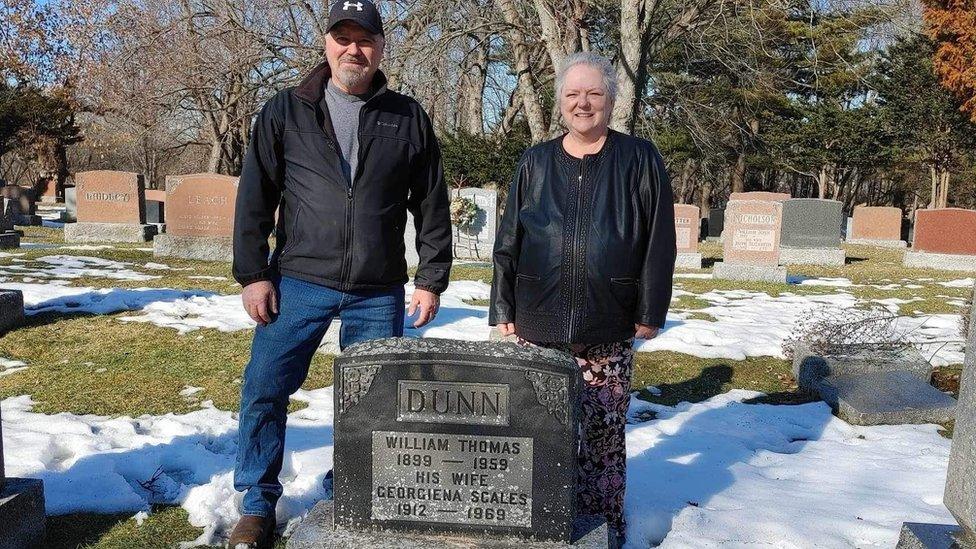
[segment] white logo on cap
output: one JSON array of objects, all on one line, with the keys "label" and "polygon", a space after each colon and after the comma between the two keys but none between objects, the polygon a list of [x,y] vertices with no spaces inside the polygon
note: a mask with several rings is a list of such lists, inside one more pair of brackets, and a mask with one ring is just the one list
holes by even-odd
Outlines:
[{"label": "white logo on cap", "polygon": [[351,7],[355,7],[359,11],[363,11],[363,6],[362,2],[358,2],[354,3],[347,1],[345,1],[343,5],[343,10],[348,11]]}]

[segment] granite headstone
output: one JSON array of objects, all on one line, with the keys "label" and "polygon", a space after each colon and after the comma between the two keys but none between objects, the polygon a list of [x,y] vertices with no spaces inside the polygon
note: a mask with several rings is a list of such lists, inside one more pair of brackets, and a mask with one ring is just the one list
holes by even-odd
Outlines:
[{"label": "granite headstone", "polygon": [[350,348],[335,361],[335,472],[334,519],[336,528],[352,531],[403,531],[480,537],[514,536],[536,540],[570,542],[574,525],[578,411],[581,383],[575,362],[565,353],[508,343],[485,343],[448,340],[395,338],[364,343]]},{"label": "granite headstone", "polygon": [[219,174],[202,173],[166,177],[166,234],[158,235],[154,240],[154,255],[160,257],[170,256],[206,260],[231,260],[233,253],[232,245],[235,207],[237,194],[238,178]]},{"label": "granite headstone", "polygon": [[709,210],[708,221],[708,239],[716,240],[721,238],[724,228],[725,208],[712,208]]},{"label": "granite headstone", "polygon": [[137,173],[101,170],[76,173],[75,178],[77,213],[77,222],[64,227],[64,237],[66,242],[144,242],[150,240],[158,231],[157,225],[146,223],[146,211],[144,177]]},{"label": "granite headstone", "polygon": [[858,206],[854,208],[851,230],[847,236],[847,242],[855,244],[863,244],[887,247],[906,247],[905,241],[901,240],[902,212],[899,208],[888,207]]},{"label": "granite headstone", "polygon": [[840,248],[841,238],[841,227],[844,221],[843,205],[840,201],[806,198],[796,198],[783,201],[783,216],[781,240],[781,262],[785,264],[810,264],[843,266],[846,258],[844,250]]},{"label": "granite headstone", "polygon": [[917,210],[915,214],[914,236],[912,250],[906,252],[903,262],[905,267],[928,268],[947,270],[976,272],[976,211],[957,208]]},{"label": "granite headstone", "polygon": [[674,204],[674,212],[677,250],[676,267],[701,269],[702,257],[698,250],[698,245],[700,233],[700,210],[697,206],[685,204]]},{"label": "granite headstone", "polygon": [[786,269],[778,266],[780,253],[780,237],[783,207],[782,202],[745,200],[729,202],[726,209],[725,226],[723,237],[723,261],[715,264],[713,273],[716,278],[778,282],[786,282]]}]

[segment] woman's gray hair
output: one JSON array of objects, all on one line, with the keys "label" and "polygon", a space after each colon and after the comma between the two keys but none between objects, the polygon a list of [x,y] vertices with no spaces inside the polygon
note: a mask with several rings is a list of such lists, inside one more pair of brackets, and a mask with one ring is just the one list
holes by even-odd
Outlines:
[{"label": "woman's gray hair", "polygon": [[587,65],[600,71],[610,100],[615,101],[618,87],[617,74],[610,60],[597,54],[590,52],[577,52],[566,57],[561,64],[556,75],[556,92],[557,98],[562,96],[562,91],[566,75],[571,68],[578,65]]}]

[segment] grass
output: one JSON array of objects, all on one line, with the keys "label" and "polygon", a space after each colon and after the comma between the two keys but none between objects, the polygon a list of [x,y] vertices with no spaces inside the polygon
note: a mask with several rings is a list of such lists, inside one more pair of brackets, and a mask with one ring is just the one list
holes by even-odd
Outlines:
[{"label": "grass", "polygon": [[[204,329],[182,336],[172,329],[162,329],[147,323],[124,323],[115,319],[120,315],[90,316],[46,314],[30,317],[28,325],[0,337],[0,356],[27,362],[28,369],[0,378],[0,399],[29,393],[35,402],[35,411],[44,413],[69,412],[77,414],[120,415],[134,416],[144,414],[184,413],[198,408],[200,402],[210,400],[220,409],[237,411],[241,376],[249,355],[251,331],[225,333],[210,329]],[[324,388],[332,383],[332,357],[316,353],[304,389]],[[204,388],[189,399],[178,394],[188,385]],[[293,410],[306,405],[298,401],[292,401]]]},{"label": "grass", "polygon": [[[225,333],[206,328],[185,335],[149,324],[120,322],[121,314],[100,316],[49,314],[30,317],[27,325],[0,337],[0,356],[27,362],[26,370],[0,377],[0,399],[29,393],[38,412],[133,416],[144,414],[184,413],[197,409],[202,401],[211,400],[218,409],[237,411],[242,371],[249,357],[251,331]],[[674,286],[697,295],[680,295],[671,306],[691,318],[715,320],[702,310],[711,305],[699,295],[714,290],[743,290],[773,295],[816,295],[845,291],[862,300],[922,298],[902,306],[901,314],[960,312],[949,300],[965,301],[970,289],[942,287],[937,282],[965,278],[966,274],[901,268],[901,250],[846,246],[849,262],[845,267],[790,266],[790,276],[846,278],[860,286],[841,288],[678,278]],[[737,387],[767,394],[754,402],[787,403],[809,402],[812,397],[798,390],[787,361],[771,357],[753,357],[742,361],[703,359],[676,352],[637,353],[632,386],[641,390],[640,398],[666,405],[704,400]],[[92,275],[66,281],[72,285],[99,288],[162,287],[205,290],[227,295],[240,292],[225,263],[152,257],[151,244],[114,244],[106,250],[64,250],[59,229],[26,227],[24,242],[52,245],[44,248],[21,248],[16,256],[0,257],[0,267],[14,265],[39,268],[44,265],[36,260],[47,255],[85,255],[129,263],[132,270],[160,277],[146,281],[122,281]],[[195,539],[202,531],[189,525],[185,511],[177,507],[156,507],[140,527],[129,514],[105,515],[87,513],[50,517],[44,548],[172,548],[177,542]],[[315,355],[305,389],[321,388],[332,384],[332,356]],[[450,279],[491,281],[493,271],[488,263],[463,263],[454,266]],[[958,394],[959,367],[938,368],[932,382],[943,391]],[[721,256],[721,246],[704,242],[701,247],[708,267]],[[188,385],[204,388],[190,398],[178,394]],[[167,264],[172,270],[154,270],[144,266],[150,262]],[[194,279],[190,276],[227,277],[223,280]],[[468,300],[469,304],[487,306],[487,300]],[[887,291],[873,285],[899,284]],[[292,411],[306,404],[292,401]],[[921,288],[903,287],[916,282]],[[660,392],[643,390],[652,385]]]}]

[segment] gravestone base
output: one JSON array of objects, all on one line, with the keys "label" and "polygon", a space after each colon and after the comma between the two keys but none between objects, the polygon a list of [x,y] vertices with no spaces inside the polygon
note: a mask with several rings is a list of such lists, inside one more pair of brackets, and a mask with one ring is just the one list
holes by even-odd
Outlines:
[{"label": "gravestone base", "polygon": [[20,235],[15,232],[12,231],[8,232],[0,233],[0,249],[4,249],[17,248],[20,246]]},{"label": "gravestone base", "polygon": [[[0,334],[24,324],[24,304],[23,293],[19,290],[12,290],[0,289]],[[2,469],[0,469],[0,484],[2,484]],[[2,456],[0,456],[0,465],[3,465]],[[0,442],[0,448],[2,448],[2,442]]]},{"label": "gravestone base", "polygon": [[907,242],[903,240],[868,239],[850,238],[846,240],[846,244],[891,248],[907,248]]},{"label": "gravestone base", "polygon": [[[153,240],[154,246],[153,257],[173,257],[211,261],[231,261],[233,257],[233,241],[231,237],[202,237],[180,236],[165,234],[157,234]],[[330,326],[330,330],[335,328]]]},{"label": "gravestone base", "polygon": [[38,215],[25,215],[15,215],[13,218],[15,225],[26,226],[41,226],[44,220]]},{"label": "gravestone base", "polygon": [[725,262],[717,262],[714,264],[713,277],[718,279],[748,281],[768,282],[785,284],[787,280],[787,272],[786,268],[781,266],[763,265],[733,264]]},{"label": "gravestone base", "polygon": [[111,242],[125,242],[138,243],[151,241],[158,231],[158,226],[151,224],[130,224],[108,223],[78,222],[64,227],[64,234],[65,242],[72,243]]},{"label": "gravestone base", "polygon": [[860,375],[830,376],[820,381],[817,391],[821,398],[831,406],[840,418],[853,425],[891,425],[937,423],[946,423],[954,419],[956,402],[952,397],[942,392],[909,372],[903,371],[887,371]]},{"label": "gravestone base", "polygon": [[287,549],[336,549],[359,548],[382,549],[498,549],[518,547],[524,549],[608,549],[608,531],[606,521],[601,517],[578,517],[574,523],[572,542],[568,544],[555,542],[535,542],[516,538],[481,536],[477,538],[454,536],[446,534],[435,535],[387,531],[381,532],[359,532],[333,527],[333,500],[317,503],[287,541]]},{"label": "gravestone base", "polygon": [[895,549],[976,549],[976,541],[966,538],[962,528],[955,525],[916,523],[907,522],[902,525],[900,537]]},{"label": "gravestone base", "polygon": [[0,536],[0,549],[21,549],[39,546],[44,536],[45,524],[45,512],[43,482],[38,479],[6,478],[0,490]]},{"label": "gravestone base", "polygon": [[976,255],[945,254],[917,251],[907,251],[904,257],[903,266],[913,268],[928,268],[947,271],[959,271],[976,272]]},{"label": "gravestone base", "polygon": [[702,268],[702,253],[679,253],[676,255],[675,268],[698,269]]},{"label": "gravestone base", "polygon": [[837,248],[796,248],[780,247],[780,263],[788,265],[792,264],[803,265],[844,266],[846,259],[846,253],[843,249]]},{"label": "gravestone base", "polygon": [[704,239],[708,242],[719,243],[723,242],[721,237],[712,236],[709,236]]}]

